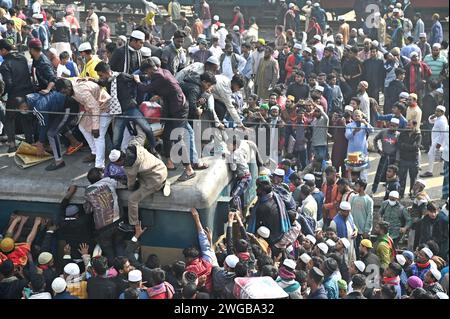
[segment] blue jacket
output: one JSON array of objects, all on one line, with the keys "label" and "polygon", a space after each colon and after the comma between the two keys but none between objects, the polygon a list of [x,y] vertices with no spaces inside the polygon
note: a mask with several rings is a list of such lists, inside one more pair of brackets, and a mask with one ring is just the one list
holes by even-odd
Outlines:
[{"label": "blue jacket", "polygon": [[33,109],[33,114],[37,117],[39,125],[39,140],[42,144],[45,142],[49,124],[49,121],[51,114],[41,112],[64,112],[65,108],[66,96],[56,91],[53,91],[48,94],[44,95],[37,93],[32,93],[27,95],[26,99],[30,109]]},{"label": "blue jacket", "polygon": [[438,21],[436,21],[433,25],[431,30],[431,34],[429,42],[431,46],[432,45],[435,43],[441,43],[443,40],[443,31],[441,23]]},{"label": "blue jacket", "polygon": [[309,295],[307,299],[329,299],[327,295],[327,293],[323,285],[321,285],[317,290]]},{"label": "blue jacket", "polygon": [[330,276],[324,280],[323,285],[326,291],[328,299],[339,299],[339,288],[336,280],[334,279]]},{"label": "blue jacket", "polygon": [[396,117],[394,114],[390,114],[382,115],[379,113],[377,113],[376,118],[377,121],[385,121],[389,122],[394,117],[399,119],[399,128],[406,128],[407,122],[406,118],[402,115],[400,117]]}]

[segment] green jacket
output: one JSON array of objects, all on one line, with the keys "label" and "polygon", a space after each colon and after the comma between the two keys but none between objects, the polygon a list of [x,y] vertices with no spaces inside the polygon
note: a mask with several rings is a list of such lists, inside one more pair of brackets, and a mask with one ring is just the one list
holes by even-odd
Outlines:
[{"label": "green jacket", "polygon": [[400,228],[405,227],[410,228],[412,224],[412,220],[408,211],[405,207],[398,202],[395,206],[390,206],[387,199],[386,201],[382,202],[379,212],[382,219],[390,224],[388,232],[392,239],[396,239],[400,237]]}]

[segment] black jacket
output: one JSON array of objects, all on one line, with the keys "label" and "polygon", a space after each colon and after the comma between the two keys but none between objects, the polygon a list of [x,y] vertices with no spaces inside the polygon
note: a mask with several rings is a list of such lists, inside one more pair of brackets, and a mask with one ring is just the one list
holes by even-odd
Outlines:
[{"label": "black jacket", "polygon": [[410,134],[409,132],[403,130],[399,136],[398,140],[399,156],[396,158],[401,161],[405,160],[409,161],[418,160],[419,152],[418,153],[421,143],[422,137],[420,133],[416,132]]},{"label": "black jacket", "polygon": [[111,279],[107,278],[100,277],[96,276],[98,277],[93,277],[87,280],[87,287],[88,299],[117,299],[117,294],[116,296],[117,289],[116,285]]},{"label": "black jacket", "polygon": [[199,74],[193,74],[187,76],[184,81],[179,84],[181,88],[186,97],[187,101],[189,104],[189,114],[188,119],[197,119],[199,118],[196,112],[198,100],[202,97],[202,90],[200,78]]},{"label": "black jacket", "polygon": [[415,247],[421,244],[425,244],[427,241],[431,240],[435,241],[441,248],[442,243],[447,242],[449,238],[448,225],[443,219],[437,217],[433,220],[428,216],[424,216],[416,225]]},{"label": "black jacket", "polygon": [[319,66],[319,73],[331,74],[333,72],[340,74],[341,72],[341,65],[339,61],[333,56],[329,57],[331,58],[325,58],[325,57],[320,61]]},{"label": "black jacket", "polygon": [[391,107],[399,100],[399,94],[403,92],[406,92],[407,90],[403,82],[396,79],[389,84],[389,85],[385,92],[385,105],[384,110],[386,111],[388,110],[390,114]]},{"label": "black jacket", "polygon": [[53,32],[52,33],[52,43],[70,43],[70,29],[68,25],[66,23],[58,22],[52,28]]},{"label": "black jacket", "polygon": [[[366,266],[366,270],[368,265],[375,265],[379,267],[381,266],[380,260],[378,256],[375,254],[371,252],[369,252],[366,256],[362,257],[361,256],[361,261],[363,261]],[[368,272],[367,275],[369,274]]]},{"label": "black jacket", "polygon": [[[367,81],[369,85],[369,91],[375,92],[382,90],[384,85],[385,73],[384,64],[382,60],[377,58],[373,59],[372,58],[364,61],[363,66],[363,74],[362,76],[363,80]],[[374,98],[378,98],[378,96],[373,96]]]},{"label": "black jacket", "polygon": [[40,91],[41,90],[46,89],[50,82],[56,83],[56,75],[54,71],[53,67],[49,59],[42,53],[38,60],[33,59],[32,66],[32,72],[35,71],[35,81],[38,81],[35,83]]},{"label": "black jacket", "polygon": [[299,84],[295,82],[294,82],[289,85],[289,86],[287,90],[286,96],[291,95],[295,97],[296,102],[301,99],[307,99],[309,95],[310,90],[308,85],[304,83],[305,84]]},{"label": "black jacket", "polygon": [[0,299],[21,299],[23,289],[28,286],[28,281],[25,279],[17,279],[12,278],[11,280],[9,279],[4,280],[0,281]]},{"label": "black jacket", "polygon": [[[136,83],[131,75],[121,72],[117,77],[117,97],[119,101],[121,106],[122,112],[124,112],[130,109],[137,107],[136,95],[137,91],[137,87]],[[106,86],[108,94],[111,94],[111,82],[108,82]]]},{"label": "black jacket", "polygon": [[10,100],[15,97],[24,96],[28,94],[33,92],[33,86],[32,84],[27,60],[24,55],[14,52],[16,53],[11,53],[5,56],[3,62],[0,67],[0,72],[3,78],[5,84],[5,88],[4,92],[8,94],[8,99]]},{"label": "black jacket", "polygon": [[111,70],[118,72],[123,72],[131,74],[140,68],[142,60],[142,54],[138,51],[132,51],[128,49],[128,45],[119,48],[114,51],[111,58],[110,64]]}]

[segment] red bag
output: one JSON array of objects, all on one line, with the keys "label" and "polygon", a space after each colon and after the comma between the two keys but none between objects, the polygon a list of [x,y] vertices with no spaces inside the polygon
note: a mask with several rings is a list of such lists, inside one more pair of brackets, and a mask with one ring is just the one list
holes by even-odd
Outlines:
[{"label": "red bag", "polygon": [[145,117],[146,117],[148,122],[151,123],[158,123],[160,122],[161,114],[161,106],[158,104],[154,102],[143,102],[140,106],[140,110]]}]

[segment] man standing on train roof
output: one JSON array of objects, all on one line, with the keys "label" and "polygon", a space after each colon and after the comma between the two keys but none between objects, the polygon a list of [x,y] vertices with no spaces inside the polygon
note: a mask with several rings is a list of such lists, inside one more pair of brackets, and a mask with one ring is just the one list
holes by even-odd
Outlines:
[{"label": "man standing on train roof", "polygon": [[112,71],[118,72],[122,72],[130,74],[138,70],[141,65],[143,59],[142,58],[141,47],[142,49],[145,39],[145,33],[139,30],[135,30],[131,33],[128,44],[115,50],[111,58],[110,64]]}]

